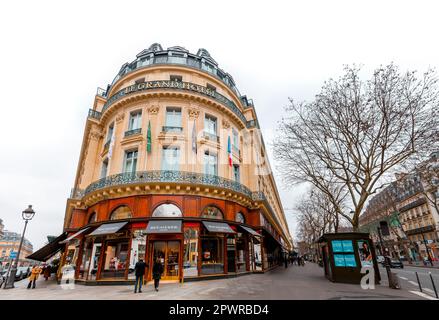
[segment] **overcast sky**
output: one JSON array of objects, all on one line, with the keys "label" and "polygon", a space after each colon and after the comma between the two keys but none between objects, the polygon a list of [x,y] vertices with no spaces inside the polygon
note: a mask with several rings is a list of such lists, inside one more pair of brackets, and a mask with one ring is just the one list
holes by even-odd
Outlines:
[{"label": "overcast sky", "polygon": [[[4,1],[0,14],[1,45],[0,56],[1,120],[0,131],[0,216],[8,230],[22,232],[21,212],[31,203],[34,207],[36,214],[27,231],[27,237],[37,250],[45,243],[47,235],[57,235],[61,233],[67,198],[74,181],[86,117],[98,86],[105,88],[111,82],[123,63],[134,59],[135,55],[156,41],[165,48],[176,45],[184,47],[195,54],[200,47],[207,49],[222,69],[232,75],[241,93],[253,98],[266,144],[272,140],[277,123],[281,118],[289,97],[299,100],[311,100],[326,79],[339,77],[344,64],[363,64],[365,72],[392,61],[403,68],[424,71],[429,67],[439,67],[439,5],[432,1],[238,1],[104,1]],[[284,208],[293,208],[303,190],[282,185],[280,177],[276,177]],[[294,220],[291,210],[285,210],[293,234]],[[273,168],[275,164],[270,150],[270,160]]]}]

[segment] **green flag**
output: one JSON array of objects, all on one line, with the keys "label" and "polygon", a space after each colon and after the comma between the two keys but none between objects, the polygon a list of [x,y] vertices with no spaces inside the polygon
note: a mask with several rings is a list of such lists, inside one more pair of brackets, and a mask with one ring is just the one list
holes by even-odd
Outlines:
[{"label": "green flag", "polygon": [[151,152],[151,128],[150,121],[148,122],[147,139],[147,151],[148,153]]}]

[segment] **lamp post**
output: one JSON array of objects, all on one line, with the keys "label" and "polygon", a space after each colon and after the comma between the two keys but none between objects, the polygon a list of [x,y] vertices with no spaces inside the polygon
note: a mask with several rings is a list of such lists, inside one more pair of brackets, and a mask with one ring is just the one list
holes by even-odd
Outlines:
[{"label": "lamp post", "polygon": [[24,238],[24,237],[28,222],[34,217],[35,213],[36,212],[32,209],[32,205],[29,205],[27,209],[25,209],[22,213],[22,218],[25,222],[24,230],[23,231],[20,242],[17,254],[17,255],[11,271],[11,267],[12,263],[10,264],[5,283],[4,289],[13,288],[14,288],[15,275],[16,275],[21,250]]}]

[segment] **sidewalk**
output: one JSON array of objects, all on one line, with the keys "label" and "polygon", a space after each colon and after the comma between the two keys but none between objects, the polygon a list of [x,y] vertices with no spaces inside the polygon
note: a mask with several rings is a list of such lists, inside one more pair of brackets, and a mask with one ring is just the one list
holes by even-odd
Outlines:
[{"label": "sidewalk", "polygon": [[417,261],[419,262],[412,262],[412,264],[411,264],[406,261],[403,262],[404,266],[415,267],[430,268],[435,269],[439,269],[439,261],[434,261],[433,264],[434,264],[432,267],[430,263],[427,263],[425,266],[424,263]]},{"label": "sidewalk", "polygon": [[0,289],[0,300],[20,300],[24,299],[35,300],[45,299],[68,300],[124,300],[128,299],[145,300],[167,299],[172,300],[224,300],[247,299],[256,300],[344,300],[351,299],[360,300],[371,299],[375,300],[416,299],[423,299],[423,298],[404,289],[396,290],[388,288],[387,281],[382,281],[382,285],[377,285],[375,289],[363,290],[360,285],[333,283],[326,279],[323,274],[323,269],[313,263],[308,263],[303,267],[290,265],[288,269],[281,267],[264,274],[252,274],[235,278],[179,283],[161,283],[159,292],[154,291],[152,284],[143,287],[143,293],[133,294],[133,286],[124,285],[112,286],[87,286],[81,285],[67,286],[57,285],[54,280],[45,282],[40,276],[36,289],[26,289],[27,280],[16,282],[16,289]]}]

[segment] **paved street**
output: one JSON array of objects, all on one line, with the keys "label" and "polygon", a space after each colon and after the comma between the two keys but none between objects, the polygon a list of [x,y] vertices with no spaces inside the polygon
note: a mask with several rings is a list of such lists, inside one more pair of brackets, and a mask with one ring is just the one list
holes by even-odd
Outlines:
[{"label": "paved street", "polygon": [[191,282],[181,284],[171,283],[162,283],[159,292],[154,292],[151,284],[147,285],[141,294],[133,294],[133,286],[91,286],[75,285],[73,289],[59,285],[52,281],[45,282],[41,276],[37,283],[37,289],[26,290],[27,280],[16,282],[16,289],[0,290],[0,299],[100,299],[136,299],[140,300],[169,299],[217,300],[228,299],[265,299],[269,300],[304,299],[328,299],[333,300],[356,299],[424,299],[426,298],[410,292],[418,289],[403,284],[403,290],[393,290],[388,288],[386,281],[372,290],[364,290],[358,285],[332,283],[324,278],[322,269],[315,264],[309,262],[305,267],[291,266],[287,269],[280,267],[273,271],[265,274],[252,274],[235,278],[205,281]]},{"label": "paved street", "polygon": [[[434,297],[435,295],[433,285],[430,277],[428,272],[431,272],[437,290],[439,290],[439,269],[433,268],[413,267],[405,265],[404,269],[392,268],[391,271],[397,274],[401,285],[403,290],[418,290],[419,292],[419,287],[415,272],[417,272],[422,289],[425,293]],[[387,275],[385,267],[380,266],[380,270],[382,277],[387,279]]]}]

